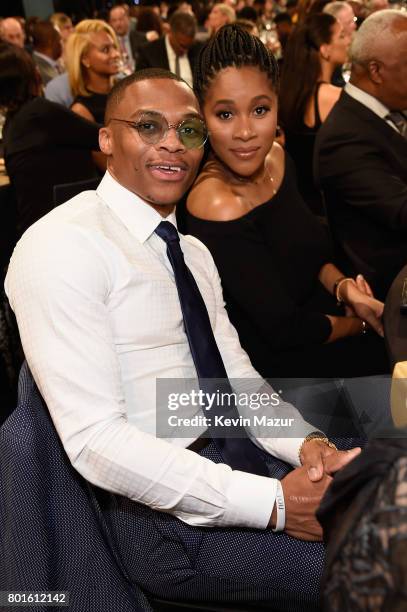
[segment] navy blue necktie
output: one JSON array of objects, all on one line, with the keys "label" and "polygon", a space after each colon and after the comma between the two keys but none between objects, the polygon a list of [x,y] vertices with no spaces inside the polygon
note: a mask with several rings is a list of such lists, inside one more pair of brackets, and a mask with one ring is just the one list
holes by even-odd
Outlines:
[{"label": "navy blue necktie", "polygon": [[[167,243],[167,254],[174,271],[174,275],[182,311],[185,330],[198,377],[200,388],[204,393],[214,394],[233,393],[212,329],[205,304],[195,280],[185,262],[177,230],[170,222],[162,221],[154,231]],[[233,425],[233,435],[238,437],[219,437],[213,425],[216,416],[225,415],[225,410],[221,404],[215,402],[210,411],[212,426],[208,428],[225,462],[233,468],[244,471],[261,475],[268,476],[268,471],[265,463],[262,459],[259,451],[247,436],[245,428]],[[234,403],[227,406],[227,418],[238,418],[239,414]],[[224,432],[226,427],[221,427]]]}]

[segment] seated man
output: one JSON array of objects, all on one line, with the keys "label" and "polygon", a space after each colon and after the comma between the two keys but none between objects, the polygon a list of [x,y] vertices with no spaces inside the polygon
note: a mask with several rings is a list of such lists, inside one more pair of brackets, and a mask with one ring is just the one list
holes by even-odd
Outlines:
[{"label": "seated man", "polygon": [[[225,312],[218,274],[208,250],[195,238],[178,235],[173,208],[194,180],[202,156],[206,133],[194,93],[180,78],[164,70],[147,70],[128,77],[115,86],[108,99],[105,127],[100,130],[100,145],[108,160],[108,170],[97,190],[84,192],[46,215],[26,232],[16,248],[9,269],[5,288],[17,317],[26,358],[73,467],[88,481],[119,495],[111,526],[129,577],[150,593],[175,600],[230,601],[264,601],[298,610],[316,606],[323,559],[320,529],[314,512],[331,479],[330,474],[349,462],[359,451],[338,451],[287,403],[266,407],[269,417],[292,418],[293,430],[251,427],[236,438],[214,437],[211,422],[201,428],[203,434],[208,427],[209,437],[189,435],[186,427],[175,425],[172,439],[157,438],[156,399],[163,378],[167,384],[198,378],[201,391],[214,390],[213,378],[227,393],[230,388],[227,375],[273,393],[252,367]],[[191,403],[170,414],[189,417],[198,413]]]},{"label": "seated man", "polygon": [[202,46],[202,42],[196,42],[195,39],[197,24],[194,15],[179,10],[172,14],[169,22],[170,30],[166,36],[150,43],[141,48],[139,52],[139,59],[136,69],[139,70],[149,68],[161,68],[170,70],[175,74],[183,78],[188,84],[192,86],[192,77],[197,57]]},{"label": "seated man", "polygon": [[403,110],[407,109],[407,15],[401,11],[388,10],[375,13],[366,20],[355,35],[351,48],[352,74],[339,100],[318,132],[315,151],[315,172],[326,195],[327,210],[338,252],[338,266],[348,274],[362,273],[379,299],[384,300],[393,279],[407,261],[407,118]]}]

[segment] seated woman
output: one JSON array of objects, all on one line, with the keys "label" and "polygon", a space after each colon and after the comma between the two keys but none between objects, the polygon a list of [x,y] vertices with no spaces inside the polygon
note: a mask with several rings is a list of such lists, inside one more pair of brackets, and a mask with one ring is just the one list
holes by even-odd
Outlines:
[{"label": "seated woman", "polygon": [[0,110],[6,113],[6,121],[3,131],[4,154],[6,169],[15,191],[17,206],[17,226],[18,237],[34,222],[53,208],[53,187],[58,184],[74,182],[97,178],[97,171],[92,156],[92,151],[99,151],[98,138],[98,126],[82,118],[60,105],[49,101],[42,97],[42,88],[36,68],[29,54],[15,46],[0,42]]},{"label": "seated woman", "polygon": [[119,73],[121,65],[121,58],[115,33],[107,23],[101,20],[83,20],[75,29],[74,34],[68,39],[66,52],[69,81],[74,100],[70,110],[91,121],[103,124],[107,96],[113,85],[113,77]]},{"label": "seated woman", "polygon": [[292,33],[285,51],[279,98],[279,121],[285,132],[285,147],[294,161],[297,173],[299,190],[308,205],[313,212],[320,215],[324,213],[320,195],[314,184],[313,175],[313,152],[316,133],[338,99],[342,89],[331,84],[332,75],[336,67],[346,62],[350,39],[346,37],[342,27],[332,14],[315,14],[310,16]]},{"label": "seated woman", "polygon": [[[275,59],[259,40],[236,26],[223,27],[201,52],[195,74],[194,88],[201,103],[210,136],[211,152],[187,199],[185,219],[180,210],[180,226],[203,242],[211,251],[220,274],[229,315],[254,366],[264,376],[310,377],[366,375],[388,371],[380,319],[384,305],[372,297],[364,279],[346,279],[331,261],[330,245],[323,228],[306,207],[296,187],[293,165],[281,147],[274,142],[277,118],[277,68]],[[337,301],[341,301],[344,308],[338,308]]]}]

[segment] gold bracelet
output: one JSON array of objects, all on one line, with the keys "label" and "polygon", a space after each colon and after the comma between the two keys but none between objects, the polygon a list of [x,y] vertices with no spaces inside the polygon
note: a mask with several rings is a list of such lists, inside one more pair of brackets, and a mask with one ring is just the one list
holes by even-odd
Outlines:
[{"label": "gold bracelet", "polygon": [[301,466],[302,464],[301,455],[303,448],[304,444],[310,441],[314,440],[318,440],[322,442],[328,446],[329,447],[335,450],[338,450],[335,444],[326,437],[322,432],[316,431],[312,432],[305,437],[300,447],[298,454],[299,459]]},{"label": "gold bracelet", "polygon": [[337,301],[337,304],[340,305],[344,303],[344,301],[339,292],[341,285],[349,281],[353,283],[354,284],[356,284],[354,279],[350,277],[344,277],[337,282],[335,290],[335,297]]}]

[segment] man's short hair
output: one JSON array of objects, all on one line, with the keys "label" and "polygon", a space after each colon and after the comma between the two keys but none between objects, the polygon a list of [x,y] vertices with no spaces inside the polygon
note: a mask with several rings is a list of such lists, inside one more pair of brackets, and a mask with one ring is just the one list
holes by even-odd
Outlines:
[{"label": "man's short hair", "polygon": [[171,16],[169,23],[170,27],[173,32],[180,33],[186,36],[191,37],[195,37],[197,23],[195,17],[189,13],[182,11],[175,11]]},{"label": "man's short hair", "polygon": [[342,10],[348,6],[350,9],[350,5],[346,2],[342,0],[336,0],[334,1],[329,3],[325,5],[322,12],[330,14],[336,17]]},{"label": "man's short hair", "polygon": [[168,79],[177,81],[185,84],[190,87],[182,78],[167,70],[160,68],[149,68],[140,70],[117,82],[108,95],[105,112],[104,121],[106,126],[115,113],[118,106],[122,100],[128,87],[134,83],[141,81],[153,79]]},{"label": "man's short hair", "polygon": [[393,9],[387,9],[373,13],[364,21],[357,32],[356,32],[350,48],[350,61],[359,64],[363,64],[375,59],[381,59],[377,57],[377,52],[380,47],[383,36],[393,36],[393,31],[392,26],[395,22],[403,19],[407,19],[407,13]]},{"label": "man's short hair", "polygon": [[32,42],[34,49],[44,49],[48,47],[54,39],[57,34],[57,32],[53,24],[49,22],[44,21],[40,21],[35,23],[32,30]]},{"label": "man's short hair", "polygon": [[218,3],[213,6],[216,6],[221,12],[224,15],[228,18],[228,23],[233,23],[236,19],[236,14],[234,9],[230,6],[224,3]]},{"label": "man's short hair", "polygon": [[275,16],[274,21],[275,24],[286,23],[292,25],[292,20],[291,16],[287,13],[285,12],[281,12],[283,13],[279,13]]}]

